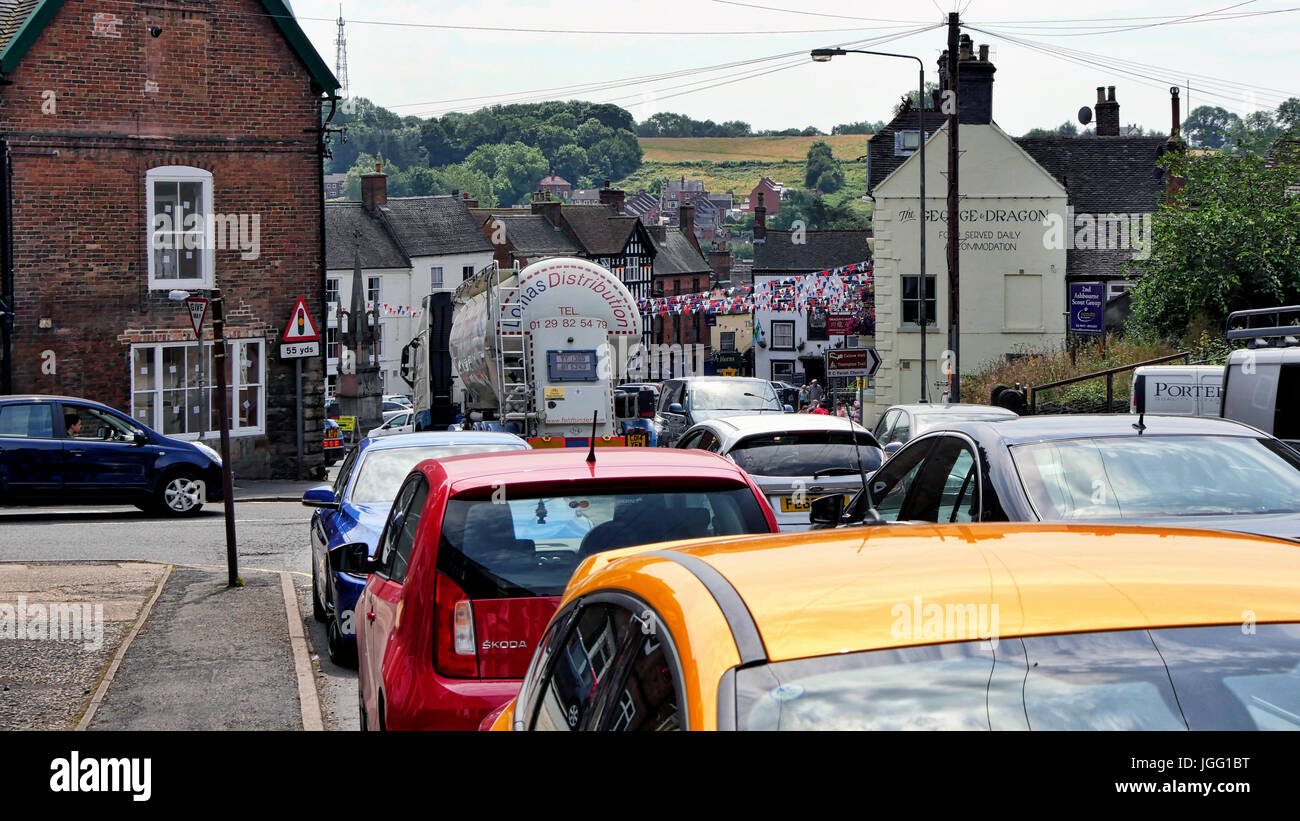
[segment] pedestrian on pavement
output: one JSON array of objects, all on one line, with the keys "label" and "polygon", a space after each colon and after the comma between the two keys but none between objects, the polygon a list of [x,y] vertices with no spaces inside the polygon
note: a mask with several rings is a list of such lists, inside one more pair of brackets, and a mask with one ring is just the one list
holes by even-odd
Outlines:
[{"label": "pedestrian on pavement", "polygon": [[65,425],[67,432],[68,438],[75,438],[79,436],[81,431],[82,423],[79,417],[76,413],[65,413]]},{"label": "pedestrian on pavement", "polygon": [[819,403],[823,395],[822,387],[818,383],[817,378],[810,381],[808,389],[808,397],[810,402],[815,403]]},{"label": "pedestrian on pavement", "polygon": [[828,411],[820,405],[820,402],[814,401],[811,405],[810,413],[818,415],[830,415]]}]

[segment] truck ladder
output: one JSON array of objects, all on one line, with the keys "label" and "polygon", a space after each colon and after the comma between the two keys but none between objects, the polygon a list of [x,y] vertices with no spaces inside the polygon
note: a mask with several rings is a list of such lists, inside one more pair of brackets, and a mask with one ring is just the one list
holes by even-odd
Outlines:
[{"label": "truck ladder", "polygon": [[501,318],[520,306],[518,302],[517,270],[513,271],[515,285],[502,285],[501,280],[502,272],[498,269],[493,280],[491,300],[496,338],[495,353],[496,383],[498,402],[498,419],[503,422],[513,420],[524,420],[531,417],[532,399],[526,379],[526,363],[525,336],[522,330],[509,330],[502,327]]}]

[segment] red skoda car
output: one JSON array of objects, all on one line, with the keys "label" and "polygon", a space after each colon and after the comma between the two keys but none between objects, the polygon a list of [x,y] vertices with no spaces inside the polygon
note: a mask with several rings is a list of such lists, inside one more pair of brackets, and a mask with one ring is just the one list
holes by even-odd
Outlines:
[{"label": "red skoda car", "polygon": [[[706,452],[648,448],[598,450],[595,464],[587,462],[587,450],[570,448],[467,456],[422,462],[406,477],[389,514],[375,560],[369,562],[365,546],[344,545],[330,554],[339,571],[370,573],[357,607],[360,714],[362,729],[475,730],[486,715],[516,694],[535,647],[574,570],[588,555],[608,549],[697,537],[778,532],[775,516],[755,482],[735,464]],[[596,642],[588,652],[614,651]]]}]

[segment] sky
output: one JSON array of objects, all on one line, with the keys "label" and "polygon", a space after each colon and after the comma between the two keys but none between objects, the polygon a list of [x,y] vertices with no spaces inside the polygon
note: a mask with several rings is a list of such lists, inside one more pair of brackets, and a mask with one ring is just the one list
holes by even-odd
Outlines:
[{"label": "sky", "polygon": [[[621,104],[639,121],[660,110],[716,121],[744,120],[756,130],[814,126],[826,132],[842,122],[889,120],[894,103],[917,84],[916,61],[851,54],[821,65],[806,58],[810,49],[834,45],[895,52],[923,58],[928,82],[937,80],[937,58],[947,43],[942,24],[956,0],[571,0],[344,0],[350,92],[404,115],[433,116],[495,103],[547,99],[580,99]],[[1300,0],[1151,0],[1091,0],[1087,4],[1015,0],[960,0],[964,28],[976,45],[988,43],[996,68],[993,119],[1011,135],[1076,120],[1081,107],[1095,104],[1097,86],[1115,86],[1121,122],[1167,132],[1171,121],[1169,86],[1181,85],[1182,115],[1198,105],[1216,105],[1241,115],[1300,96]],[[292,0],[301,26],[329,65],[335,66],[338,0]],[[530,32],[519,29],[561,29],[577,33]],[[1073,61],[1061,58],[1059,49],[1070,49]],[[711,67],[708,72],[663,76]]]}]

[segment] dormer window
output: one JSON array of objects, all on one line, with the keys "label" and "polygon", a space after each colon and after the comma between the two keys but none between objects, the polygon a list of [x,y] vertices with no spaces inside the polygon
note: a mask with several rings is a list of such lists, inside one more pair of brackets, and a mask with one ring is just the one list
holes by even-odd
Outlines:
[{"label": "dormer window", "polygon": [[894,135],[895,141],[894,150],[895,156],[905,156],[916,152],[920,146],[920,130],[896,131]]}]

